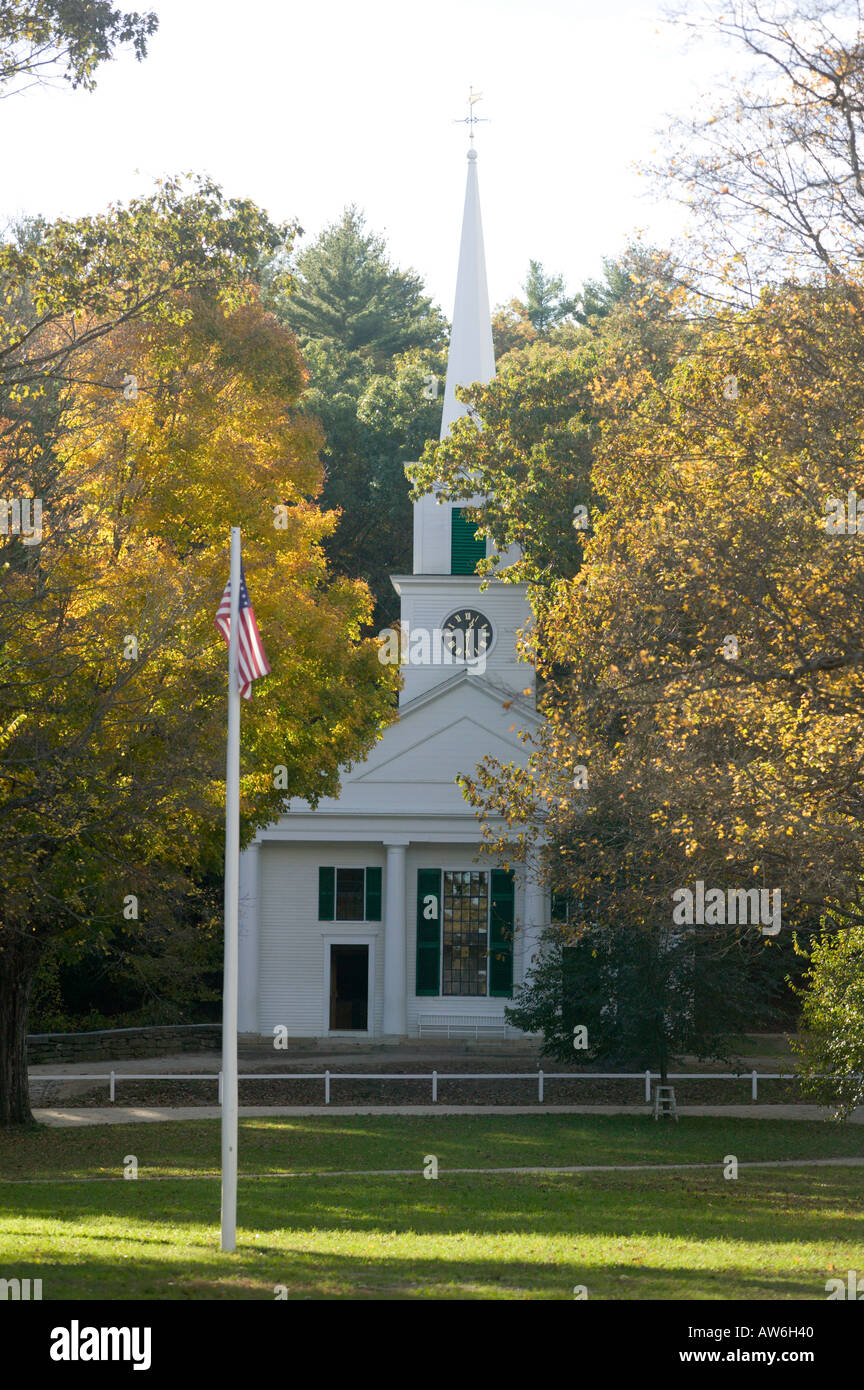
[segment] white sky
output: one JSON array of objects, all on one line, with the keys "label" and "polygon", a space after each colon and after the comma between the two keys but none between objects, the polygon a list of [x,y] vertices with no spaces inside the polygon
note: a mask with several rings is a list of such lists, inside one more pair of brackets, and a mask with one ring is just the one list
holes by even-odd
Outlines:
[{"label": "white sky", "polygon": [[39,211],[47,216],[87,214],[146,190],[159,175],[195,170],[215,177],[229,195],[252,197],[276,219],[298,218],[309,240],[350,201],[364,209],[371,227],[386,234],[396,264],[417,269],[449,318],[452,309],[468,132],[454,121],[466,113],[469,85],[485,94],[476,112],[491,119],[476,134],[491,304],[518,294],[531,256],[575,285],[600,271],[602,256],[618,254],[638,226],[660,245],[682,224],[679,210],[652,202],[632,164],[651,155],[668,115],[698,105],[729,63],[729,51],[704,45],[685,52],[681,33],[667,25],[653,0],[361,0],[134,0],[122,8],[155,8],[161,23],[144,64],[125,57],[102,67],[95,93],[37,90],[0,102],[1,218]]}]

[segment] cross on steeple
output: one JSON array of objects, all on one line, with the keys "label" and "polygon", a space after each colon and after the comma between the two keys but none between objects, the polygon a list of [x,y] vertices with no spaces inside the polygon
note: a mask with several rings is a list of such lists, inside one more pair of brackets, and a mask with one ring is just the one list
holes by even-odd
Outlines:
[{"label": "cross on steeple", "polygon": [[473,87],[469,89],[468,108],[468,116],[464,118],[458,119],[453,123],[463,123],[469,125],[469,138],[473,149],[474,133],[474,126],[479,123],[483,123],[487,122],[489,118],[483,118],[477,117],[474,111],[475,104],[482,99],[482,93],[474,93]]}]

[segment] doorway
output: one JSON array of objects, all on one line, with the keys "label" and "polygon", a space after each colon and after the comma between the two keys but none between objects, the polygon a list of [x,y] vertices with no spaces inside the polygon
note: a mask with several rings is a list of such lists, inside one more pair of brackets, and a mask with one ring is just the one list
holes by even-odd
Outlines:
[{"label": "doorway", "polygon": [[330,948],[330,1019],[329,1026],[331,1031],[366,1031],[368,1027],[369,944],[332,944]]}]

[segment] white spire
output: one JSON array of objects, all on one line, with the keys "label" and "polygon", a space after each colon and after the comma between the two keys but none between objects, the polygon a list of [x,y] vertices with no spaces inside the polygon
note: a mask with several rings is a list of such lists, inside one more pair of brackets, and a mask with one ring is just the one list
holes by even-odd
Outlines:
[{"label": "white spire", "polygon": [[473,148],[468,151],[468,170],[455,300],[449,351],[441,432],[442,439],[447,435],[452,421],[467,413],[467,406],[456,398],[455,387],[491,381],[496,374],[486,274],[476,161],[477,153]]}]

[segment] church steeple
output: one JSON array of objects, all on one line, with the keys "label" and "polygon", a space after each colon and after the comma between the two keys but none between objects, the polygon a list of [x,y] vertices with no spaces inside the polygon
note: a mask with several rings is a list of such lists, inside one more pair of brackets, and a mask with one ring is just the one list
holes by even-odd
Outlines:
[{"label": "church steeple", "polygon": [[[492,545],[464,513],[467,507],[483,505],[483,496],[457,502],[437,497],[434,489],[414,503],[414,553],[412,574],[391,576],[401,602],[403,685],[399,704],[403,708],[441,686],[468,678],[504,692],[507,699],[520,698],[533,684],[533,671],[517,649],[517,633],[531,619],[524,583],[501,583],[499,573],[517,558],[515,546],[499,553],[500,564],[490,576],[482,577],[476,571]],[[468,151],[467,181],[441,431],[443,440],[455,421],[470,409],[456,397],[457,388],[491,382],[496,376],[478,185],[476,151]],[[458,737],[476,743],[477,727],[460,715]],[[469,100],[469,128],[473,131],[475,94]]]},{"label": "church steeple", "polygon": [[[454,421],[468,412],[468,406],[457,399],[456,388],[490,381],[496,376],[477,172],[477,154],[472,145],[468,152],[468,167],[456,287],[440,438],[445,437]],[[454,510],[462,511],[459,504],[439,502],[432,493],[414,504],[414,574],[454,574],[465,570],[454,569],[454,527],[459,530],[459,521],[452,518]],[[472,105],[469,123],[476,121]]]},{"label": "church steeple", "polygon": [[441,432],[441,439],[445,437],[453,421],[467,412],[467,406],[456,399],[456,387],[488,382],[495,376],[495,366],[477,172],[477,153],[472,147],[468,153],[468,169],[455,299],[449,351]]}]

